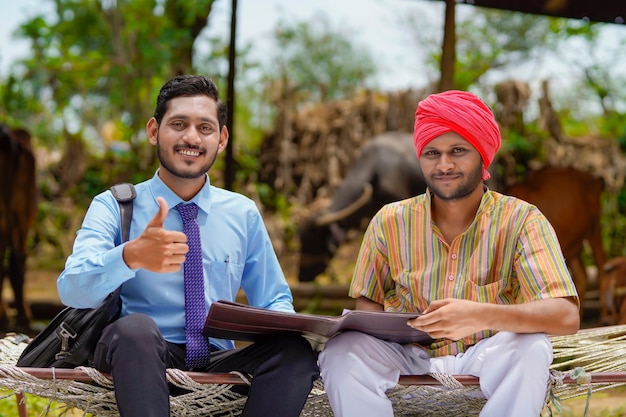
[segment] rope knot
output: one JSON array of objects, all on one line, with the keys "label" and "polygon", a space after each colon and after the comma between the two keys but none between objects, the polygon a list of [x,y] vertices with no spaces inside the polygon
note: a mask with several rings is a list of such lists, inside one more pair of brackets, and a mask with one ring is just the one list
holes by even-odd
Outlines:
[{"label": "rope knot", "polygon": [[575,380],[580,385],[585,384],[589,384],[592,382],[591,375],[586,373],[586,371],[581,367],[576,367],[570,371],[570,377]]}]

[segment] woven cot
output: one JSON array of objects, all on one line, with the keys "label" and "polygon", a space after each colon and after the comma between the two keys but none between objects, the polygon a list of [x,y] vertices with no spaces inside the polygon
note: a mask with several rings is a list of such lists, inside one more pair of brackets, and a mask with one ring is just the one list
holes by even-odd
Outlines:
[{"label": "woven cot", "polygon": [[[555,358],[552,368],[543,415],[550,416],[554,406],[558,407],[560,401],[583,394],[591,395],[595,392],[626,384],[626,326],[610,326],[581,331],[574,335],[551,337]],[[97,416],[118,416],[111,377],[92,368],[58,369],[20,368],[14,365],[27,343],[14,343],[15,338],[10,335],[0,340],[0,386],[16,394],[21,403],[20,416],[27,416],[23,393],[27,393],[46,398],[69,409],[76,408]],[[478,378],[465,375],[413,375],[402,376],[398,385],[388,392],[396,416],[477,416],[486,401],[478,388]],[[186,390],[185,394],[171,397],[171,416],[239,416],[247,397],[231,392],[232,385],[249,383],[243,376],[236,374],[214,374],[185,372],[170,368],[167,372],[169,382]],[[300,416],[305,417],[333,417],[321,380],[317,381]]]}]

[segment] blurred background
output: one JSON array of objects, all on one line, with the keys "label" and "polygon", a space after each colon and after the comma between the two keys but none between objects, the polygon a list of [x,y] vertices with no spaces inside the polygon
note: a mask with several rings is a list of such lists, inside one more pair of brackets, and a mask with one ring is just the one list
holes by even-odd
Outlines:
[{"label": "blurred background", "polygon": [[[587,276],[581,281],[593,323],[599,319],[600,287],[598,276],[606,261],[626,255],[626,194],[624,190],[626,133],[626,6],[621,2],[599,1],[593,4],[594,15],[575,9],[576,2],[507,2],[514,11],[439,0],[149,0],[0,0],[0,122],[16,131],[23,129],[31,136],[21,149],[34,157],[35,201],[26,199],[30,187],[19,182],[25,166],[8,168],[15,155],[3,160],[2,201],[22,201],[15,211],[26,214],[34,204],[33,220],[13,221],[6,212],[0,222],[5,231],[18,224],[26,237],[25,298],[34,315],[37,303],[56,298],[55,279],[71,249],[75,233],[93,196],[121,181],[139,182],[152,176],[157,165],[156,155],[143,130],[152,113],[158,88],[174,74],[199,73],[215,79],[229,108],[230,145],[209,174],[213,183],[245,194],[256,201],[266,221],[276,251],[297,299],[307,299],[298,308],[328,312],[335,304],[322,307],[311,300],[317,296],[343,298],[368,214],[363,212],[329,221],[332,247],[315,249],[326,258],[307,285],[301,277],[302,232],[312,224],[321,227],[320,217],[338,207],[337,194],[364,146],[385,131],[412,132],[415,108],[420,99],[433,92],[455,89],[474,91],[494,109],[503,133],[503,147],[493,169],[494,189],[501,190],[524,181],[533,171],[546,167],[573,168],[601,184],[595,196],[593,185],[556,185],[546,191],[551,196],[592,194],[593,199],[557,206],[554,215],[572,225],[599,225],[602,256],[595,257],[588,228],[575,237],[574,253]],[[16,287],[4,282],[3,300],[13,310]],[[622,295],[616,290],[609,295],[616,314]],[[9,266],[11,250],[1,260]],[[617,275],[613,287],[622,288]]]}]

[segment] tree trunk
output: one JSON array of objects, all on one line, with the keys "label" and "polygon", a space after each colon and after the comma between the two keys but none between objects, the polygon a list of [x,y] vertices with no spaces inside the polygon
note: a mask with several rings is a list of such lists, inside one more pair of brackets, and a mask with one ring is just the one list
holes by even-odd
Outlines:
[{"label": "tree trunk", "polygon": [[439,86],[439,92],[441,92],[454,89],[454,70],[456,57],[455,50],[456,37],[455,16],[455,0],[446,0],[445,17],[443,43],[442,48],[441,67],[440,71],[441,75]]},{"label": "tree trunk", "polygon": [[235,83],[234,83],[236,72],[236,26],[237,0],[232,0],[231,5],[231,24],[230,29],[229,60],[228,85],[227,88],[227,127],[230,137],[227,145],[225,162],[224,185],[227,190],[232,190],[235,178],[235,172],[236,162],[234,156],[234,129],[235,99]]}]

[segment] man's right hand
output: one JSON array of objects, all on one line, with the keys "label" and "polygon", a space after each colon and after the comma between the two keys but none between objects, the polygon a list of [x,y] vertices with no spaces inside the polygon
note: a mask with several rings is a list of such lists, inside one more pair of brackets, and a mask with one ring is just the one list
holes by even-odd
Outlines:
[{"label": "man's right hand", "polygon": [[137,238],[126,243],[123,250],[123,256],[124,260],[129,267],[133,269],[137,269],[142,268],[154,272],[160,272],[165,273],[179,271],[189,249],[187,243],[187,236],[182,232],[164,230],[163,225],[169,209],[167,203],[162,197],[158,197],[159,209],[155,216],[150,221],[141,235]]}]

